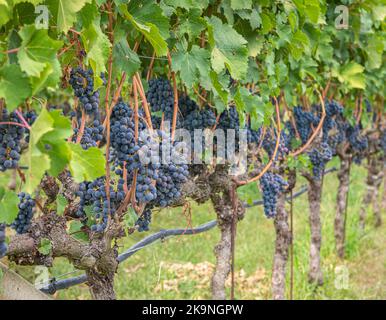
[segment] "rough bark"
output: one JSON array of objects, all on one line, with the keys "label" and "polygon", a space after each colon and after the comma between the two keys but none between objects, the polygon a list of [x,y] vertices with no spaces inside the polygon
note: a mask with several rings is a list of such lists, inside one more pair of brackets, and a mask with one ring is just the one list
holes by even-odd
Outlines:
[{"label": "rough bark", "polygon": [[[382,224],[382,218],[380,198],[379,197],[380,189],[383,179],[383,171],[379,167],[379,171],[375,179],[375,186],[373,203],[374,223],[375,227],[380,227]],[[380,166],[380,164],[377,165]]]},{"label": "rough bark", "polygon": [[364,196],[362,200],[362,204],[360,210],[359,222],[359,226],[362,232],[364,231],[366,223],[367,212],[372,203],[375,217],[375,224],[376,226],[381,224],[381,219],[379,207],[376,203],[378,202],[377,181],[379,178],[378,176],[382,174],[383,166],[379,164],[377,157],[370,157],[368,163],[368,167],[367,165],[368,172],[366,180],[366,191]]},{"label": "rough bark", "polygon": [[283,193],[278,197],[277,212],[274,221],[275,230],[276,234],[275,251],[273,264],[272,283],[272,293],[273,299],[278,300],[285,300],[286,276],[286,272],[288,257],[288,253],[290,244],[292,240],[291,239],[290,229],[288,221],[288,214],[285,208],[285,194]]},{"label": "rough bark", "polygon": [[218,225],[220,229],[221,235],[220,241],[215,248],[216,263],[214,272],[211,283],[212,291],[212,298],[215,300],[225,300],[226,298],[225,283],[231,271],[232,245],[232,226],[233,222],[237,223],[237,221],[242,219],[245,211],[241,201],[237,198],[237,194],[236,192],[237,212],[235,214],[231,197],[231,188],[233,187],[233,183],[230,179],[228,174],[227,167],[219,166],[213,174],[208,179],[211,189],[211,198],[217,217]]},{"label": "rough bark", "polygon": [[309,219],[311,231],[310,256],[309,269],[309,282],[318,285],[323,285],[323,276],[321,268],[321,262],[320,253],[322,237],[321,232],[321,222],[320,209],[321,203],[322,185],[322,181],[317,179],[311,178],[309,180],[310,186],[308,194],[310,214]]},{"label": "rough bark", "polygon": [[344,258],[345,250],[345,224],[346,206],[348,198],[349,189],[350,171],[350,164],[349,160],[345,159],[341,159],[341,164],[340,169],[338,173],[339,186],[338,187],[337,200],[336,213],[334,225],[334,229],[335,241],[337,253],[340,258]]},{"label": "rough bark", "polygon": [[114,272],[109,272],[105,274],[100,273],[94,270],[89,270],[86,272],[88,279],[87,284],[88,284],[93,300],[115,300],[116,298],[114,287]]}]

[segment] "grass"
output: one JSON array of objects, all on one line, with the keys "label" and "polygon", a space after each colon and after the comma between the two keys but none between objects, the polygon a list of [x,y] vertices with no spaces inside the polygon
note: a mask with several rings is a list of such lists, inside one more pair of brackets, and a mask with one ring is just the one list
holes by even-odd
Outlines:
[{"label": "grass", "polygon": [[[386,225],[374,230],[370,208],[365,233],[361,235],[357,227],[359,211],[364,188],[366,172],[363,168],[354,167],[352,171],[348,206],[346,260],[338,260],[335,251],[333,228],[337,187],[336,173],[329,174],[324,180],[322,210],[322,265],[325,283],[322,287],[316,288],[307,282],[310,231],[308,223],[308,203],[306,193],[295,200],[294,207],[294,299],[386,299]],[[120,266],[116,276],[115,286],[118,299],[195,299],[210,298],[210,278],[215,260],[213,250],[219,239],[219,231],[215,229],[205,233],[191,236],[182,236],[168,239],[164,242],[158,242],[138,252]],[[275,238],[272,220],[265,219],[261,207],[255,207],[247,210],[244,220],[238,226],[236,249],[236,299],[270,299],[270,281]],[[162,211],[154,215],[150,232],[141,234],[137,233],[119,242],[121,249],[127,248],[148,234],[164,228],[188,226],[187,219],[180,209]],[[192,224],[197,225],[214,219],[215,215],[210,203],[200,206],[192,205]],[[81,285],[58,293],[56,299],[90,299],[87,285]],[[51,276],[58,276],[72,271],[73,267],[60,258],[50,270]],[[21,268],[22,275],[31,274],[28,268]],[[298,186],[306,182],[299,181]]]}]

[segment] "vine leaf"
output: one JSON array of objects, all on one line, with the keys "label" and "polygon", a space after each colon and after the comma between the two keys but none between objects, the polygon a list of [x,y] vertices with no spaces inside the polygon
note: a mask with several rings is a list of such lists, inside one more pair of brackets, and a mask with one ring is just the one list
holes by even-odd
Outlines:
[{"label": "vine leaf", "polygon": [[100,87],[103,83],[100,78],[100,74],[106,71],[106,64],[109,56],[111,44],[108,38],[102,31],[100,27],[99,18],[93,23],[89,25],[87,29],[83,30],[81,36],[85,49],[87,53],[87,58],[94,72],[95,83],[95,87]]},{"label": "vine leaf", "polygon": [[47,2],[51,13],[54,17],[56,21],[57,27],[59,32],[67,33],[67,31],[71,28],[74,23],[76,19],[76,13],[82,9],[86,3],[89,3],[93,0],[48,0]]},{"label": "vine leaf", "polygon": [[219,18],[215,17],[207,18],[209,35],[209,41],[212,47],[211,59],[213,70],[218,73],[227,68],[233,78],[238,80],[244,78],[247,72],[248,64],[248,56],[247,41],[229,25],[223,24]]},{"label": "vine leaf", "polygon": [[10,19],[12,16],[12,9],[9,3],[5,0],[0,0],[0,27],[7,23]]},{"label": "vine leaf", "polygon": [[48,154],[51,160],[50,168],[48,171],[49,175],[56,176],[60,174],[63,170],[70,160],[71,155],[71,151],[68,145],[67,138],[71,136],[72,132],[71,123],[69,119],[61,114],[60,110],[55,110],[50,112],[50,115],[54,122],[54,130],[48,132],[40,139],[39,143],[39,147],[42,152]]},{"label": "vine leaf", "polygon": [[191,87],[196,81],[200,79],[200,74],[203,74],[204,77],[208,77],[210,67],[209,63],[210,55],[208,51],[197,46],[193,45],[191,51],[187,52],[183,50],[180,50],[173,54],[172,65],[173,70],[180,72],[181,79],[185,82],[188,87]]},{"label": "vine leaf", "polygon": [[91,181],[105,174],[105,159],[102,150],[95,147],[92,147],[85,151],[79,144],[68,143],[71,150],[71,159],[69,165],[70,170],[73,177],[75,181],[79,183],[83,181]]},{"label": "vine leaf", "polygon": [[21,70],[19,66],[15,64],[10,64],[12,65],[7,65],[0,69],[0,98],[5,98],[6,103],[9,111],[13,111],[20,104],[31,94],[31,88],[28,79],[25,75]]},{"label": "vine leaf", "polygon": [[115,69],[121,72],[125,71],[129,77],[140,68],[141,62],[137,54],[132,50],[130,48],[126,39],[122,38],[120,41],[115,43],[113,51],[113,65]]},{"label": "vine leaf", "polygon": [[17,55],[21,69],[31,76],[39,77],[45,68],[47,64],[49,64],[56,60],[56,51],[62,46],[62,42],[54,40],[48,36],[47,31],[42,29],[37,30],[34,25],[29,25],[22,28],[19,32],[19,34],[22,40],[21,46]]},{"label": "vine leaf", "polygon": [[7,191],[2,187],[0,187],[0,223],[3,223],[10,224],[16,219],[18,212],[18,205],[19,201],[18,197],[16,193],[11,191]]},{"label": "vine leaf", "polygon": [[167,54],[168,50],[167,44],[163,37],[161,36],[160,31],[156,25],[152,23],[148,22],[142,23],[136,20],[128,11],[126,5],[121,5],[119,8],[128,21],[132,23],[132,24],[139,32],[143,34],[146,39],[150,42],[156,52],[157,56],[164,56]]},{"label": "vine leaf", "polygon": [[163,15],[163,11],[159,5],[152,1],[145,1],[131,0],[128,5],[128,10],[133,17],[136,21],[142,24],[150,23],[155,25],[159,30],[161,36],[166,40],[169,36],[169,19]]},{"label": "vine leaf", "polygon": [[46,238],[42,238],[39,245],[38,250],[41,254],[46,255],[47,255],[51,252],[52,248],[52,245],[50,240]]},{"label": "vine leaf", "polygon": [[364,89],[366,85],[365,80],[365,76],[363,75],[364,67],[361,65],[357,63],[352,61],[342,66],[339,70],[333,69],[332,74],[333,76],[337,77],[340,82],[346,84],[349,88],[353,88]]},{"label": "vine leaf", "polygon": [[32,126],[30,132],[30,139],[29,146],[28,150],[26,154],[26,161],[29,169],[26,173],[26,178],[25,191],[31,194],[39,184],[42,178],[45,173],[50,167],[50,157],[46,154],[41,151],[39,147],[39,142],[42,137],[47,133],[54,129],[54,120],[49,113],[44,107],[40,114]]}]

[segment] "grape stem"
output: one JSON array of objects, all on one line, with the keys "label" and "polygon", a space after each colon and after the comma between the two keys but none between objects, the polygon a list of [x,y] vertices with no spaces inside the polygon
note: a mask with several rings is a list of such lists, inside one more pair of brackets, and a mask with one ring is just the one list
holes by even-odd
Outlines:
[{"label": "grape stem", "polygon": [[178,107],[178,93],[177,86],[176,75],[174,71],[172,69],[172,62],[171,58],[170,51],[168,51],[167,57],[173,83],[174,103],[173,115],[172,124],[171,140],[173,143],[174,139],[177,121]]},{"label": "grape stem", "polygon": [[279,147],[281,134],[281,125],[280,114],[279,105],[277,100],[274,96],[277,121],[277,135],[275,148],[271,158],[267,164],[260,173],[256,176],[250,179],[242,181],[236,181],[236,186],[240,186],[253,182],[257,181],[269,170],[273,163],[277,153]]},{"label": "grape stem", "polygon": [[324,101],[322,96],[320,92],[318,91],[317,90],[321,104],[322,110],[322,114],[321,118],[317,127],[311,136],[305,144],[297,150],[290,154],[290,156],[294,157],[304,152],[314,140],[322,128],[326,114],[325,109]]},{"label": "grape stem", "polygon": [[19,110],[15,109],[15,111],[14,111],[19,118],[28,130],[31,130],[31,128],[27,121],[25,120],[23,116]]}]

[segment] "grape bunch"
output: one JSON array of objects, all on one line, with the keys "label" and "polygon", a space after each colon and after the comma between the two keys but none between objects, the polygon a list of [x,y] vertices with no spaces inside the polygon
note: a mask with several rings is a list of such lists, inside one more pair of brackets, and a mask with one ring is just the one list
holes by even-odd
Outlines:
[{"label": "grape bunch", "polygon": [[0,224],[0,258],[2,258],[6,255],[8,248],[8,247],[5,241],[6,235],[5,236],[6,225],[1,223]]},{"label": "grape bunch", "polygon": [[195,129],[201,129],[212,128],[216,123],[216,117],[213,111],[208,107],[207,107],[203,109],[196,109],[190,112],[184,119],[184,128],[190,131],[190,132],[194,132]]},{"label": "grape bunch", "polygon": [[[35,111],[33,110],[29,110],[23,114],[23,116],[29,125],[32,126],[35,121],[36,121],[37,117],[37,115]],[[28,144],[30,138],[29,131],[26,134],[25,140]]]},{"label": "grape bunch", "polygon": [[165,114],[165,120],[171,120],[173,115],[173,111],[174,99],[173,89],[168,79],[160,78],[156,78],[158,79],[153,79],[149,80],[149,88],[146,95],[147,101],[150,103],[152,111],[156,112],[161,111]]},{"label": "grape bunch", "polygon": [[[18,164],[20,157],[21,148],[20,143],[24,136],[25,132],[25,128],[20,126],[12,125],[0,125],[0,171],[3,172],[8,169],[16,168]],[[14,112],[8,114],[7,110],[3,109],[0,121],[5,122],[13,122],[20,123],[20,120]]]},{"label": "grape bunch", "polygon": [[366,136],[361,135],[361,129],[360,125],[357,125],[353,126],[349,126],[346,131],[346,136],[353,150],[360,153],[360,152],[364,152],[368,147],[368,140]]},{"label": "grape bunch", "polygon": [[149,231],[149,227],[151,220],[151,215],[152,213],[150,208],[145,208],[142,214],[137,220],[135,224],[137,227],[138,225],[138,231],[140,232]]},{"label": "grape bunch", "polygon": [[[85,126],[83,134],[80,143],[83,149],[86,150],[90,148],[91,147],[96,147],[98,142],[102,141],[103,139],[103,130],[104,130],[103,126],[100,122],[99,120],[94,120],[91,126]],[[79,134],[79,130],[80,129],[76,128],[74,130],[74,134],[71,141],[76,142],[78,134]]]},{"label": "grape bunch", "polygon": [[[276,147],[277,139],[277,134],[276,129],[273,130],[275,134],[273,137],[271,130],[267,130],[266,134],[263,141],[262,145],[264,149],[267,153],[270,158],[273,156],[274,151]],[[281,131],[278,149],[275,159],[275,160],[282,159],[289,153],[289,135],[288,135],[283,131]]]},{"label": "grape bunch", "polygon": [[267,218],[271,218],[276,215],[277,201],[278,197],[280,193],[284,192],[288,184],[280,175],[270,172],[266,172],[260,179],[260,186],[262,190],[263,194],[263,200],[264,212]]},{"label": "grape bunch", "polygon": [[17,216],[15,220],[11,225],[13,229],[15,229],[18,234],[22,234],[28,232],[34,213],[35,202],[31,197],[29,194],[22,192],[18,194],[19,202],[18,207],[19,211]]},{"label": "grape bunch", "polygon": [[[293,108],[293,113],[296,126],[298,132],[301,140],[304,145],[309,138],[311,134],[312,130],[312,126],[317,126],[319,122],[319,117],[315,115],[311,112],[303,110],[301,106],[297,106]],[[295,131],[293,127],[291,122],[287,122],[286,125],[289,131],[290,139],[294,138],[296,136]]]},{"label": "grape bunch", "polygon": [[319,147],[315,148],[312,149],[309,153],[309,157],[313,167],[312,166],[313,175],[316,179],[320,179],[323,175],[324,173],[326,163],[332,159],[333,154],[328,144],[324,142],[322,142]]},{"label": "grape bunch", "polygon": [[110,203],[107,198],[106,187],[106,177],[100,177],[93,181],[89,182],[87,181],[83,182],[79,185],[79,189],[77,193],[80,199],[79,208],[77,213],[78,217],[82,219],[83,223],[87,221],[87,217],[85,209],[86,206],[91,206],[93,215],[93,225],[91,225],[91,231],[96,232],[103,232],[107,225],[109,214],[109,203],[110,205],[110,214],[112,217],[125,197],[124,186],[125,181],[123,179],[119,179],[115,187],[114,181],[110,181]]},{"label": "grape bunch", "polygon": [[[343,107],[337,102],[333,100],[331,101],[327,101],[325,104],[325,109],[326,115],[323,124],[322,131],[323,129],[323,134],[322,138],[323,142],[328,142],[329,137],[329,133],[336,125],[335,117],[343,114]],[[319,105],[317,109],[320,109]]]},{"label": "grape bunch", "polygon": [[92,69],[86,70],[78,67],[71,70],[69,83],[70,83],[73,89],[75,94],[78,98],[84,109],[86,113],[90,115],[98,113],[99,103],[99,91],[94,91],[94,86],[93,73]]}]

